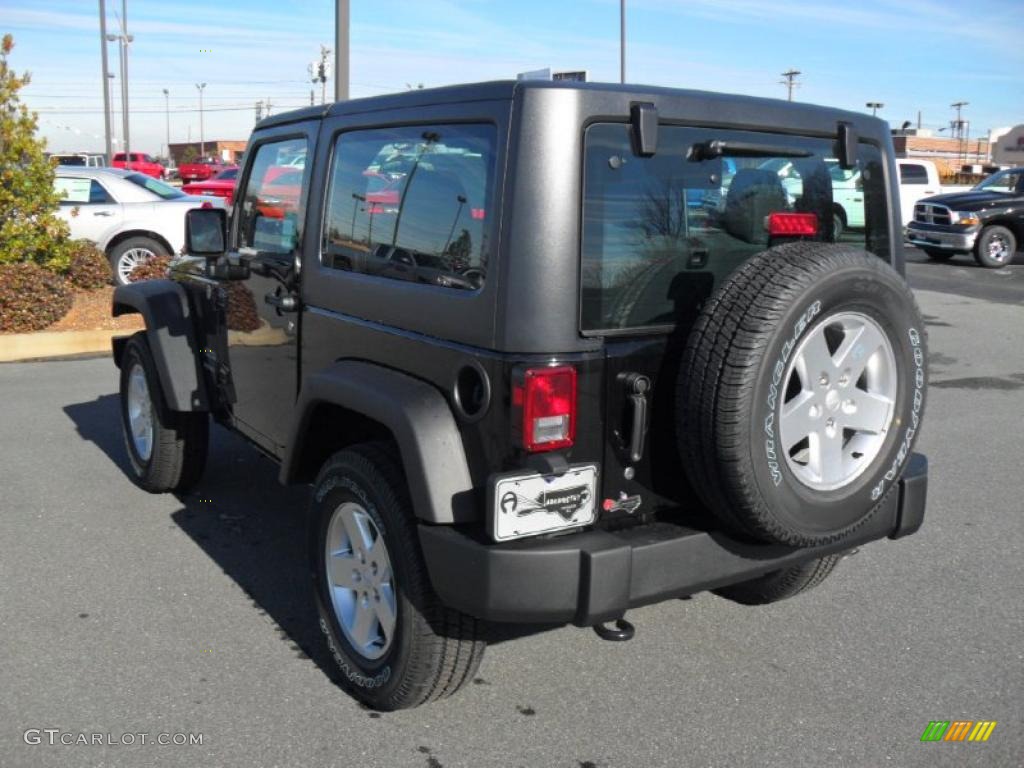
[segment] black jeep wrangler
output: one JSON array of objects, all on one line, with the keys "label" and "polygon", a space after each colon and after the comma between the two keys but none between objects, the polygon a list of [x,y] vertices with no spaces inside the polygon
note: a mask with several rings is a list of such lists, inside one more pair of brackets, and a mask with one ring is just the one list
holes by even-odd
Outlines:
[{"label": "black jeep wrangler", "polygon": [[[194,209],[187,218],[188,253],[173,261],[169,278],[117,288],[112,312],[142,314],[147,330],[115,341],[126,445],[137,482],[149,492],[186,491],[202,474],[211,419],[245,437],[280,465],[280,482],[312,484],[308,553],[322,630],[350,691],[377,709],[411,707],[451,694],[471,679],[484,651],[484,622],[573,623],[614,639],[629,638],[628,608],[708,590],[749,605],[777,601],[820,583],[847,552],[870,540],[912,534],[923,522],[927,465],[912,449],[922,419],[927,373],[924,325],[904,279],[896,175],[887,125],[869,116],[786,102],[660,88],[570,83],[500,82],[419,91],[309,108],[264,119],[251,138],[232,213]],[[835,232],[830,168],[838,164],[863,178],[865,227]]]}]

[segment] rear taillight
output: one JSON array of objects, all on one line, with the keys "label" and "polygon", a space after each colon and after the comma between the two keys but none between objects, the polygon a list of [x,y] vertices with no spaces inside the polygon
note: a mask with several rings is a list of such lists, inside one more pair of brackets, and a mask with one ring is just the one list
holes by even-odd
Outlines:
[{"label": "rear taillight", "polygon": [[522,445],[529,452],[541,452],[571,447],[574,443],[577,414],[577,372],[571,365],[528,369],[523,374],[521,382],[513,388],[513,405],[522,409]]},{"label": "rear taillight", "polygon": [[787,236],[815,236],[818,232],[818,216],[813,213],[786,213],[776,212],[770,214],[766,223],[766,227],[770,236],[776,237]]}]

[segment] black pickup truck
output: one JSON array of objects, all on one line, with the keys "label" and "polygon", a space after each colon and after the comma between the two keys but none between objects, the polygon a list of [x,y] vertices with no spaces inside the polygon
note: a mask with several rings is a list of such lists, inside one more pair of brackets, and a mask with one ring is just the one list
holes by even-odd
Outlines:
[{"label": "black pickup truck", "polygon": [[982,267],[999,268],[1011,263],[1018,246],[1024,239],[1024,168],[1013,168],[995,173],[969,191],[939,195],[923,199],[915,205],[914,217],[907,230],[909,242],[922,248],[931,259],[947,260],[959,253],[973,253],[976,260]]}]

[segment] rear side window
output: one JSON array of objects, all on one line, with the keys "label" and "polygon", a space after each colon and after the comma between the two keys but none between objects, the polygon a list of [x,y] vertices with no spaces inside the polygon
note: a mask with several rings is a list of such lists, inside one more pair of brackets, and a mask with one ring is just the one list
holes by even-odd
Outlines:
[{"label": "rear side window", "polygon": [[61,204],[66,205],[97,204],[104,204],[114,202],[103,186],[93,179],[66,177],[55,177],[55,190],[62,195]]},{"label": "rear side window", "polygon": [[[888,218],[881,156],[877,149],[862,143],[857,168],[841,169],[831,140],[704,128],[660,127],[658,153],[648,158],[633,155],[628,124],[594,124],[586,132],[582,249],[581,330],[589,332],[672,326],[691,314],[732,271],[753,255],[780,241],[771,239],[766,225],[772,213],[800,213],[814,221],[817,232],[811,239],[853,244],[888,258]],[[745,148],[725,157],[707,149],[715,140]]]},{"label": "rear side window", "polygon": [[265,254],[291,255],[299,241],[306,186],[308,182],[307,174],[287,166],[285,162],[300,151],[306,151],[307,142],[305,138],[290,138],[259,144],[249,170],[243,194],[238,229],[238,246],[240,250],[247,250]]},{"label": "rear side window", "polygon": [[928,176],[926,168],[921,165],[903,164],[899,164],[900,180],[902,184],[919,185],[926,185],[928,182]]},{"label": "rear side window", "polygon": [[489,244],[487,240],[495,166],[496,129],[490,125],[463,124],[388,128],[348,132],[339,136],[334,150],[324,228],[323,261],[325,266],[388,278],[471,291],[482,286],[488,269]]}]

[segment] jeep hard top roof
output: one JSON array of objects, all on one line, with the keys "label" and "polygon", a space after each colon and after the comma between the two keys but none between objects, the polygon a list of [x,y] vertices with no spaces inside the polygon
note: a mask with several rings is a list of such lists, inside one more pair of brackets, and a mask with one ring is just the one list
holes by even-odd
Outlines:
[{"label": "jeep hard top roof", "polygon": [[647,101],[655,103],[669,120],[676,114],[695,114],[714,115],[716,124],[752,125],[750,114],[758,114],[757,127],[765,129],[777,129],[786,132],[797,130],[834,136],[836,122],[841,120],[853,123],[861,136],[877,141],[889,140],[888,124],[875,116],[829,107],[760,97],[657,86],[613,83],[586,83],[574,81],[501,80],[405,91],[309,107],[269,116],[258,123],[255,130],[301,121],[339,115],[353,115],[393,109],[450,103],[513,99],[516,95],[535,90],[576,91],[594,107],[593,113],[621,117],[622,111],[600,112],[600,107],[622,102]]}]

